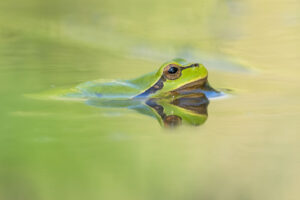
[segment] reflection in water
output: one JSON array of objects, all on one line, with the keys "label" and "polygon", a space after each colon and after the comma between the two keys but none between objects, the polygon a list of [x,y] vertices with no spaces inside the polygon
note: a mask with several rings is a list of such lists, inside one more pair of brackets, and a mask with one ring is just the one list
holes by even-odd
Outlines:
[{"label": "reflection in water", "polygon": [[87,100],[87,104],[98,107],[103,107],[126,108],[133,109],[142,114],[147,115],[153,117],[157,119],[161,126],[166,127],[176,127],[182,125],[189,125],[198,126],[202,124],[206,121],[208,115],[207,113],[207,109],[209,101],[205,94],[201,93],[195,93],[170,99],[160,98],[152,98],[145,101],[137,100],[116,100],[94,99]]},{"label": "reflection in water", "polygon": [[[300,200],[299,182],[300,178],[300,105],[300,77],[300,0],[214,0],[168,1],[154,0],[150,1],[132,0],[127,1],[107,0],[54,0],[50,1],[28,0],[1,0],[0,5],[0,90],[1,94],[0,129],[0,200],[7,200],[42,200],[120,199],[124,200],[183,199],[190,200],[195,199]],[[209,106],[210,121],[201,127],[201,134],[197,134],[199,128],[181,128],[171,131],[178,133],[175,137],[165,134],[156,121],[159,115],[153,108],[140,102],[125,102],[118,108],[117,102],[107,102],[106,107],[115,104],[116,109],[110,109],[89,107],[73,101],[43,101],[24,98],[23,94],[35,94],[53,87],[72,86],[86,80],[135,78],[172,57],[182,57],[192,62],[200,61],[208,68],[211,84],[215,87],[233,88],[235,96],[227,101],[211,102]],[[166,105],[173,106],[160,100],[155,103],[161,105],[167,115],[174,115]],[[123,105],[125,114],[113,119],[114,110],[121,111]],[[98,110],[109,110],[109,115],[99,115]],[[143,114],[153,116],[155,121]]]},{"label": "reflection in water", "polygon": [[145,103],[149,106],[159,115],[159,120],[163,126],[168,127],[175,127],[184,124],[192,125],[197,126],[202,124],[206,121],[207,117],[207,107],[209,102],[206,96],[202,93],[197,93],[199,94],[194,94],[181,97],[174,99],[168,101],[164,99],[150,99]]}]

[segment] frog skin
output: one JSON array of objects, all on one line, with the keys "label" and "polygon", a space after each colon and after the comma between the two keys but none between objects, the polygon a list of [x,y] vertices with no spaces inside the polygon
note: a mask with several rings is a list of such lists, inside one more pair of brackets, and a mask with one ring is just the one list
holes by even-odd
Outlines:
[{"label": "frog skin", "polygon": [[94,97],[111,99],[115,98],[128,99],[155,98],[171,97],[204,91],[212,91],[218,93],[214,89],[210,87],[207,80],[208,74],[207,69],[202,64],[194,63],[189,63],[183,59],[174,59],[165,63],[156,71],[134,79],[122,81],[118,81],[104,82],[100,80],[90,81],[79,85],[70,92],[64,95],[66,97],[89,98],[94,98]]}]

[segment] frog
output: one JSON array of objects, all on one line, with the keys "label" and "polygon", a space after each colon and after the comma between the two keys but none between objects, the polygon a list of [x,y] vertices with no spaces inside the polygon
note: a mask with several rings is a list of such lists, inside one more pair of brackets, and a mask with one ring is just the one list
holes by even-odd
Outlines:
[{"label": "frog", "polygon": [[200,92],[209,94],[213,96],[218,96],[219,92],[211,87],[208,81],[208,72],[204,65],[199,63],[192,63],[180,58],[176,58],[162,64],[157,71],[151,72],[137,78],[126,80],[118,80],[108,81],[98,80],[90,81],[80,84],[69,91],[63,94],[64,97],[90,99],[91,98],[120,99],[138,99],[163,98],[178,97],[193,93],[198,93]]},{"label": "frog", "polygon": [[99,108],[123,108],[135,110],[139,113],[150,116],[157,119],[162,127],[173,127],[185,124],[197,126],[203,124],[207,118],[207,106],[209,102],[209,98],[222,95],[222,93],[212,88],[208,82],[208,72],[204,65],[199,63],[189,62],[180,58],[176,58],[162,64],[157,71],[151,72],[134,79],[105,81],[100,79],[92,81],[88,81],[71,88],[59,88],[44,92],[46,93],[30,96],[35,98],[44,99],[67,100],[83,100],[85,104]]}]

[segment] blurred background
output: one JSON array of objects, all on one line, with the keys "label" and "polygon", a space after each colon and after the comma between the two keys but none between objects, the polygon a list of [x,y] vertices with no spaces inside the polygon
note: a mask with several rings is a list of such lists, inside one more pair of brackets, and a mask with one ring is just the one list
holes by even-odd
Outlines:
[{"label": "blurred background", "polygon": [[[77,200],[85,199],[160,200],[177,199],[194,200],[198,199],[259,200],[299,200],[300,160],[300,107],[299,80],[300,64],[300,2],[296,0],[188,0],[184,1],[104,0],[29,0],[25,1],[19,0],[6,1],[2,0],[0,4],[0,149],[0,200]],[[76,102],[29,99],[26,94],[38,93],[57,87],[69,87],[85,81],[97,79],[130,79],[155,70],[164,62],[175,57],[180,57],[205,64],[209,71],[209,81],[213,87],[233,90],[228,98],[212,100],[208,108],[208,120],[200,127],[182,127],[171,130],[163,129],[156,120],[128,109],[97,108]]]}]

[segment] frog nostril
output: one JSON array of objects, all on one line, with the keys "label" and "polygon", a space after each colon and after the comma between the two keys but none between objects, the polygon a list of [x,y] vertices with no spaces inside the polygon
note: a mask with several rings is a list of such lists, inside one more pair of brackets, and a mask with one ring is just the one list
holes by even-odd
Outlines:
[{"label": "frog nostril", "polygon": [[199,67],[199,64],[197,63],[194,64],[195,67]]},{"label": "frog nostril", "polygon": [[168,69],[168,73],[173,74],[175,74],[178,70],[179,69],[175,67],[171,67]]}]

